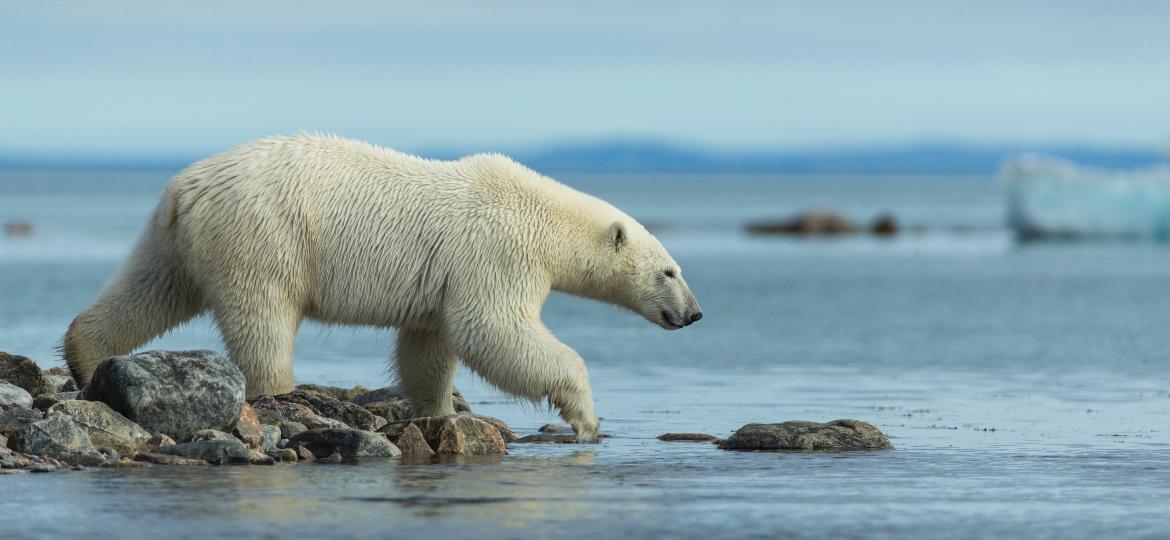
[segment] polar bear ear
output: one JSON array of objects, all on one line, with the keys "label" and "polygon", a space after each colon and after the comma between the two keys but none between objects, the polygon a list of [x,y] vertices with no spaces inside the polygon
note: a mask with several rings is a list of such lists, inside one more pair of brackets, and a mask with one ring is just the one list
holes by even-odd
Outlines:
[{"label": "polar bear ear", "polygon": [[608,241],[616,251],[620,251],[627,243],[627,234],[624,225],[620,222],[615,222],[608,228],[607,237]]}]

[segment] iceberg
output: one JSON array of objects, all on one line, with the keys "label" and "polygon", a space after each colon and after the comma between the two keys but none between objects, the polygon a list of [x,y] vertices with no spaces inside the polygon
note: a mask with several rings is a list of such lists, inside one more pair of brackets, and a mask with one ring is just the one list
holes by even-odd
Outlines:
[{"label": "iceberg", "polygon": [[1085,167],[1057,158],[1035,155],[1026,155],[1012,159],[1005,164],[1000,174],[1007,188],[1007,222],[1021,240],[1063,239],[1128,239],[1164,242],[1170,240],[1170,165],[1159,165],[1143,169],[1113,170]]}]

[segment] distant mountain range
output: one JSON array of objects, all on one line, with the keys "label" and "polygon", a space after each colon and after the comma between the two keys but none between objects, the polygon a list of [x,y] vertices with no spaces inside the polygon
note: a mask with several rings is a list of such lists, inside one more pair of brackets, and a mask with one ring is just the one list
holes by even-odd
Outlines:
[{"label": "distant mountain range", "polygon": [[[1080,164],[1110,168],[1133,168],[1167,162],[1166,155],[1154,149],[1094,146],[975,145],[936,143],[883,147],[847,147],[794,151],[735,150],[719,151],[683,145],[640,140],[612,140],[603,142],[559,144],[531,150],[510,152],[516,159],[538,170],[562,172],[758,172],[825,173],[993,173],[1007,158],[1027,152],[1058,156]],[[72,156],[30,158],[0,153],[0,169],[83,168],[179,169],[203,155],[156,157],[137,159],[128,157]],[[423,155],[441,157],[457,157],[455,152],[430,152]]]}]

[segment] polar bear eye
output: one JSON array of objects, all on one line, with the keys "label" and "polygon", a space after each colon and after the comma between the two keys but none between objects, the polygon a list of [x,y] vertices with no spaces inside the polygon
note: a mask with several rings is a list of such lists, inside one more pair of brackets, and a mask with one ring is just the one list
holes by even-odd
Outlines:
[{"label": "polar bear eye", "polygon": [[674,278],[676,273],[672,270],[667,270],[663,271],[663,274],[668,278]]}]

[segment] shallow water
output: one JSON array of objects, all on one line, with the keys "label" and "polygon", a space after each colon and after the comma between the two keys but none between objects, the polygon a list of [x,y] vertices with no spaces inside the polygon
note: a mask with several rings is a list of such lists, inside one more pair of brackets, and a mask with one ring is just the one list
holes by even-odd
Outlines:
[{"label": "shallow water", "polygon": [[[543,313],[549,327],[588,361],[603,430],[614,435],[597,445],[513,445],[508,457],[423,466],[388,460],[349,465],[109,470],[0,477],[6,496],[0,500],[6,539],[112,531],[109,536],[318,535],[342,536],[427,534],[442,537],[703,537],[730,532],[742,537],[1164,537],[1170,508],[1170,332],[1169,249],[1138,244],[1016,246],[1002,226],[1002,192],[993,179],[973,177],[675,177],[569,176],[564,180],[610,200],[651,226],[682,266],[706,313],[702,323],[678,332],[664,332],[635,316],[581,300],[554,295]],[[52,349],[69,319],[93,297],[129,247],[165,181],[165,172],[0,172],[0,220],[23,217],[36,225],[34,238],[0,238],[0,349],[32,356],[44,366],[55,365]],[[747,422],[860,418],[881,427],[897,447],[892,451],[815,454],[723,452],[708,444],[659,442],[653,437],[669,431],[702,431],[724,436]],[[297,343],[297,376],[306,383],[381,385],[394,338],[389,332],[310,325]],[[810,206],[839,208],[862,220],[889,209],[905,223],[927,225],[929,231],[888,240],[801,241],[747,237],[738,231],[743,222]],[[502,418],[524,435],[555,416],[506,398],[464,372],[457,383],[477,411]],[[150,346],[221,348],[207,320],[199,320]]]}]

